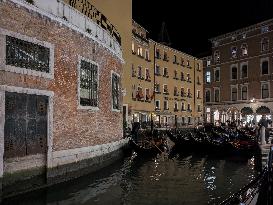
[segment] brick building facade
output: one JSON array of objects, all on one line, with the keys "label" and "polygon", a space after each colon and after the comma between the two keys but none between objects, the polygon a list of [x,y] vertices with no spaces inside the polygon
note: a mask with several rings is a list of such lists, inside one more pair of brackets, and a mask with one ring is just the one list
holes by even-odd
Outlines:
[{"label": "brick building facade", "polygon": [[270,120],[273,108],[272,93],[273,89],[272,76],[273,71],[272,69],[273,61],[272,57],[273,47],[271,42],[273,41],[273,20],[271,19],[266,21],[229,33],[210,39],[212,43],[212,56],[203,58],[204,70],[204,83],[205,117],[207,122],[222,122],[239,120],[246,124],[252,125],[261,119],[262,114],[266,114]]},{"label": "brick building facade", "polygon": [[123,61],[119,42],[104,29],[86,16],[62,1],[51,0],[44,5],[42,1],[34,1],[34,5],[21,0],[0,1],[0,119],[0,177],[3,184],[3,194],[9,194],[9,188],[18,180],[23,180],[22,176],[29,176],[40,175],[47,180],[40,184],[57,183],[53,179],[59,178],[60,175],[68,175],[80,169],[86,169],[92,164],[91,170],[100,167],[103,161],[109,162],[118,156],[119,149],[125,143],[123,139],[122,114],[122,96],[120,92]]}]

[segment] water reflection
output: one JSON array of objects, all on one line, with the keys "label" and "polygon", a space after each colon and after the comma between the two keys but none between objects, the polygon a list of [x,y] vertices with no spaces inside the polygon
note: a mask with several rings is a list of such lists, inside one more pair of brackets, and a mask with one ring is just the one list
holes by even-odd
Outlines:
[{"label": "water reflection", "polygon": [[21,205],[29,204],[46,205],[85,205],[118,204],[134,205],[159,204],[157,205],[174,204],[199,205],[206,204],[217,204],[231,193],[238,190],[244,185],[253,179],[257,173],[254,168],[256,160],[236,157],[221,158],[200,153],[182,152],[173,151],[169,157],[163,155],[153,158],[143,158],[133,155],[121,161],[94,174],[85,176],[69,182],[57,185],[48,189],[31,193],[26,195],[4,201],[5,205],[12,205],[16,204]]}]

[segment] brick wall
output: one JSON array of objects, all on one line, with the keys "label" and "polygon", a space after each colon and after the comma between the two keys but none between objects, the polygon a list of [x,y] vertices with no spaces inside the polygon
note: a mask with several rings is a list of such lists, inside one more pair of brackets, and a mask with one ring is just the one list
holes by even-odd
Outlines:
[{"label": "brick wall", "polygon": [[[0,11],[1,15],[0,22],[0,28],[34,38],[54,45],[54,80],[33,76],[14,73],[10,72],[0,71],[0,85],[6,85],[36,89],[54,91],[53,106],[53,151],[63,150],[108,143],[122,139],[122,112],[113,112],[111,106],[111,70],[121,74],[122,70],[122,65],[119,59],[114,56],[105,48],[99,45],[90,39],[54,21],[33,12],[31,12],[22,7],[18,7],[11,3],[0,3]],[[79,56],[95,61],[99,66],[99,111],[81,110],[78,109],[77,82],[78,75],[77,70],[78,68]],[[0,41],[0,47],[4,43]],[[93,54],[93,48],[95,48],[95,52]]]}]

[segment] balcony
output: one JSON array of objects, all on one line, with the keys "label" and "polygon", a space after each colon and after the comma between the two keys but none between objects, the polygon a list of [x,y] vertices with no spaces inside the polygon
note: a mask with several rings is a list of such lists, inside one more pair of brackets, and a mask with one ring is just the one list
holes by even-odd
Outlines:
[{"label": "balcony", "polygon": [[161,91],[159,90],[155,90],[155,94],[161,94]]},{"label": "balcony", "polygon": [[186,93],[182,92],[181,93],[181,97],[186,97]]},{"label": "balcony", "polygon": [[168,73],[164,73],[163,76],[163,77],[168,78],[169,78],[169,77]]},{"label": "balcony", "polygon": [[179,111],[178,108],[174,108],[174,112],[178,112]]},{"label": "balcony", "polygon": [[173,78],[173,79],[178,80],[180,79],[176,76],[174,77]]},{"label": "balcony", "polygon": [[187,112],[192,112],[192,110],[191,109],[187,109]]},{"label": "balcony", "polygon": [[164,111],[168,111],[170,109],[165,107],[164,106]]},{"label": "balcony", "polygon": [[188,98],[192,98],[192,94],[190,92],[187,96]]},{"label": "balcony", "polygon": [[165,95],[169,95],[169,92],[168,91],[164,91],[163,94]]}]

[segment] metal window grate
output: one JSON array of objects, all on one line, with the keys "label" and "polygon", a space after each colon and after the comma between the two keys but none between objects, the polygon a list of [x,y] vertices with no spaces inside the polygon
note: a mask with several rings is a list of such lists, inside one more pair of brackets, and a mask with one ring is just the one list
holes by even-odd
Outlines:
[{"label": "metal window grate", "polygon": [[91,63],[83,60],[81,60],[80,75],[80,105],[83,106],[88,106],[97,107],[98,105],[98,69],[97,65]]},{"label": "metal window grate", "polygon": [[43,46],[22,40],[10,36],[6,36],[6,64],[18,67],[23,68],[29,69],[37,71],[49,73],[49,63],[50,49]]},{"label": "metal window grate", "polygon": [[117,74],[113,73],[112,76],[112,103],[113,109],[115,109],[119,110],[120,108],[120,94],[119,90],[120,84],[120,78]]}]

